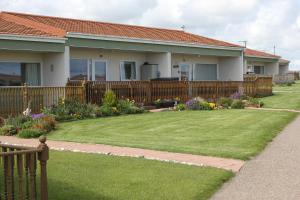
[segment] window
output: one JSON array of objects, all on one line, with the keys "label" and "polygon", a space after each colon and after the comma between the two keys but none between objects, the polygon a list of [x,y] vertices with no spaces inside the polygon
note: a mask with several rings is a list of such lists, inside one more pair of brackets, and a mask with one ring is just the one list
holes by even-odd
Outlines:
[{"label": "window", "polygon": [[252,73],[253,72],[253,68],[252,65],[248,65],[247,67],[247,71],[248,73]]},{"label": "window", "polygon": [[264,74],[264,66],[254,66],[254,73],[257,74]]},{"label": "window", "polygon": [[73,80],[88,80],[88,60],[86,59],[71,59],[70,62],[70,79]]},{"label": "window", "polygon": [[95,61],[94,64],[94,69],[92,70],[94,75],[94,79],[92,80],[99,81],[106,81],[106,62],[104,61]]},{"label": "window", "polygon": [[32,86],[36,86],[40,85],[41,81],[40,63],[27,63],[7,62],[0,62],[0,86],[19,86],[25,83]]},{"label": "window", "polygon": [[189,81],[191,76],[190,71],[190,64],[183,63],[185,64],[180,64],[180,80],[185,81]]},{"label": "window", "polygon": [[217,80],[217,64],[195,64],[194,71],[194,80],[200,80],[198,81],[205,80]]},{"label": "window", "polygon": [[136,78],[136,64],[137,63],[133,62],[123,61],[125,62],[121,62],[120,66],[121,76],[121,80],[135,80]]}]

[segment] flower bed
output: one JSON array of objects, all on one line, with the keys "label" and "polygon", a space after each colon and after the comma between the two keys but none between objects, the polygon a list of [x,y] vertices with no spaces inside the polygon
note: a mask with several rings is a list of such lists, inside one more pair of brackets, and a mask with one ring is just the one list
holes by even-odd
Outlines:
[{"label": "flower bed", "polygon": [[57,123],[54,117],[55,116],[40,114],[38,115],[19,115],[15,117],[8,117],[7,119],[3,119],[4,122],[0,128],[0,135],[9,136],[17,135],[18,136],[24,138],[38,137],[47,133],[55,129]]},{"label": "flower bed", "polygon": [[116,96],[111,90],[105,93],[102,107],[94,104],[88,104],[82,103],[77,100],[68,100],[60,99],[57,105],[55,105],[43,109],[43,113],[39,114],[31,114],[29,108],[21,115],[14,117],[10,117],[6,119],[0,118],[0,135],[4,135],[9,136],[16,135],[23,138],[39,137],[41,135],[46,134],[54,129],[55,129],[57,121],[68,121],[85,119],[92,118],[102,117],[113,116],[124,114],[133,114],[144,113],[145,111],[142,107],[138,107],[135,102],[128,99],[124,100],[117,100]]},{"label": "flower bed", "polygon": [[265,104],[264,103],[258,99],[246,96],[239,93],[235,93],[229,97],[220,98],[218,102],[216,103],[209,102],[199,97],[194,98],[184,103],[175,104],[174,106],[174,110],[178,111],[189,110],[205,110],[226,109],[243,109],[246,107],[261,107]]}]

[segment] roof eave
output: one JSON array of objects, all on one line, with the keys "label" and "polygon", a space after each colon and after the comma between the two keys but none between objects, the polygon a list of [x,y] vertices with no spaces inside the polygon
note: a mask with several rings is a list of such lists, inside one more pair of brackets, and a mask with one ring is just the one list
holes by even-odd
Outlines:
[{"label": "roof eave", "polygon": [[276,59],[278,60],[281,58],[279,57],[271,57],[259,56],[245,55],[245,58],[257,58],[270,59],[274,59],[272,60]]},{"label": "roof eave", "polygon": [[0,39],[7,40],[12,40],[27,41],[40,42],[57,43],[66,43],[67,38],[48,37],[40,36],[32,36],[26,35],[8,34],[0,34]]},{"label": "roof eave", "polygon": [[242,47],[230,47],[224,46],[206,45],[202,45],[195,43],[189,43],[172,41],[154,40],[148,39],[134,38],[115,36],[99,35],[91,34],[87,34],[71,32],[68,32],[66,36],[66,37],[75,38],[87,39],[115,41],[125,42],[142,43],[153,44],[164,45],[181,46],[190,47],[203,48],[214,49],[239,51],[243,51],[245,49]]}]

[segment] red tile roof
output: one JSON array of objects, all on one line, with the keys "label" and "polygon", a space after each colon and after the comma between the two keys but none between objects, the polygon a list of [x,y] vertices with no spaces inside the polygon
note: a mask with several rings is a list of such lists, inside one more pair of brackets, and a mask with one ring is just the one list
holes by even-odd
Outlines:
[{"label": "red tile roof", "polygon": [[280,57],[280,56],[272,54],[267,53],[262,51],[255,50],[247,48],[246,50],[245,48],[245,56],[254,57],[268,58],[273,59],[279,59]]},{"label": "red tile roof", "polygon": [[[193,43],[201,45],[206,45],[230,47],[240,47],[240,46],[226,42],[213,39],[189,33],[180,30],[176,30],[159,28],[154,28],[130,25],[100,22],[84,20],[62,18],[56,17],[43,16],[19,13],[6,12],[2,12],[0,16],[0,21],[8,21],[11,25],[6,27],[4,32],[2,26],[0,26],[0,33],[27,35],[47,36],[60,37],[66,37],[67,32],[105,36],[110,36],[139,39],[144,39],[158,41],[179,42],[188,44]],[[23,29],[17,28],[23,24]]]},{"label": "red tile roof", "polygon": [[0,13],[0,34],[10,34],[19,35],[38,36],[51,37],[55,36],[51,34],[42,30],[24,25],[19,23],[13,22],[7,18],[5,14]]}]

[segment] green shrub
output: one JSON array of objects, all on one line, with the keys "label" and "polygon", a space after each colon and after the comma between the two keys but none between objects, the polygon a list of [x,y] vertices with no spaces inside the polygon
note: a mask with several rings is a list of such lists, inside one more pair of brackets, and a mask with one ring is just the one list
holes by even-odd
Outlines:
[{"label": "green shrub", "polygon": [[55,129],[56,127],[57,122],[56,121],[54,117],[52,116],[47,116],[47,115],[40,118],[36,119],[35,119],[32,127],[33,129],[37,129],[45,132],[49,132]]},{"label": "green shrub", "polygon": [[92,104],[88,104],[82,103],[75,99],[71,99],[73,100],[60,100],[58,104],[59,105],[54,105],[50,107],[46,108],[43,109],[43,113],[47,115],[54,115],[56,120],[59,121],[74,120],[78,119],[93,118],[100,116],[101,116],[101,114],[99,106]]},{"label": "green shrub", "polygon": [[192,99],[188,101],[187,101],[185,105],[187,110],[211,110],[213,109],[211,105],[206,101],[199,97]]},{"label": "green shrub", "polygon": [[18,130],[15,126],[11,125],[5,125],[1,127],[0,130],[0,135],[8,136],[12,136],[17,134],[18,132]]},{"label": "green shrub", "polygon": [[11,125],[19,129],[22,128],[22,127],[25,122],[32,121],[32,118],[28,116],[22,115],[18,115],[14,117],[10,116],[5,120],[5,125]]},{"label": "green shrub", "polygon": [[18,134],[18,137],[23,138],[36,138],[40,137],[40,136],[45,134],[45,131],[38,129],[25,129],[21,130]]},{"label": "green shrub", "polygon": [[251,106],[255,106],[262,107],[264,106],[264,102],[263,102],[256,98],[251,98],[253,97],[249,98],[248,102]]},{"label": "green shrub", "polygon": [[234,109],[244,109],[245,106],[243,101],[241,100],[233,100],[232,105],[231,103],[231,108]]},{"label": "green shrub", "polygon": [[112,116],[119,115],[120,113],[117,108],[118,107],[113,107],[106,105],[104,105],[100,107],[100,110],[103,116]]},{"label": "green shrub", "polygon": [[186,109],[186,108],[185,104],[181,103],[180,103],[176,105],[175,110],[178,111],[182,111]]},{"label": "green shrub", "polygon": [[32,127],[34,123],[34,121],[32,120],[30,121],[28,121],[22,124],[21,128],[23,129],[27,129]]},{"label": "green shrub", "polygon": [[117,98],[115,94],[112,90],[109,90],[105,92],[103,100],[103,105],[109,106],[112,107],[116,107],[117,105]]},{"label": "green shrub", "polygon": [[212,110],[212,108],[208,102],[201,102],[199,103],[200,107],[200,110]]},{"label": "green shrub", "polygon": [[0,116],[0,127],[4,126],[5,124],[5,119],[4,118]]},{"label": "green shrub", "polygon": [[118,111],[122,114],[134,114],[143,113],[144,111],[144,109],[142,108],[140,108],[136,106],[134,101],[132,100],[131,102],[128,98],[127,100],[122,100],[118,101],[117,107]]},{"label": "green shrub", "polygon": [[224,98],[220,98],[220,100],[218,102],[219,106],[221,106],[225,108],[229,108],[232,104],[233,102],[234,101],[230,98],[222,97]]}]

